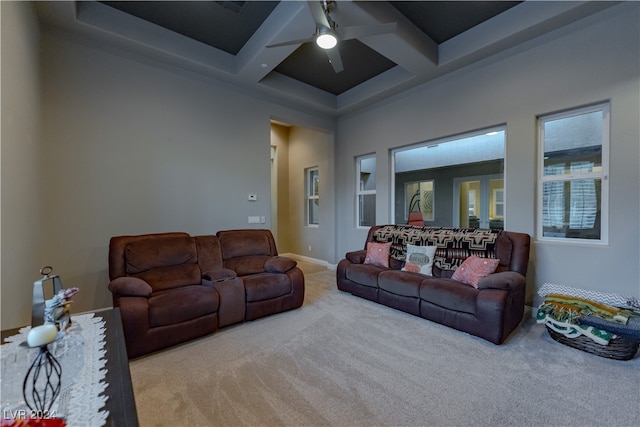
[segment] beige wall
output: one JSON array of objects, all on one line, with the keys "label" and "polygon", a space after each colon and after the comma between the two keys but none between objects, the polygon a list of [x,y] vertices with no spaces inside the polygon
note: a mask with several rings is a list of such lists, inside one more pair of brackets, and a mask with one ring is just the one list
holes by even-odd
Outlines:
[{"label": "beige wall", "polygon": [[2,110],[1,117],[1,248],[0,282],[1,306],[1,329],[13,328],[30,321],[33,281],[40,279],[39,270],[47,260],[43,255],[43,219],[48,213],[46,204],[42,203],[45,194],[41,186],[42,161],[47,161],[41,157],[40,126],[39,42],[39,32],[37,20],[30,3],[1,1],[0,5],[1,23],[1,93]]},{"label": "beige wall", "polygon": [[[325,237],[335,234],[333,160],[333,136],[329,133],[299,126],[286,127],[273,124],[272,129],[272,145],[278,146],[278,248],[280,253],[292,253],[325,262],[330,262],[334,257],[334,241]],[[320,223],[318,227],[305,226],[305,169],[318,167],[320,180]]]},{"label": "beige wall", "polygon": [[271,124],[271,143],[276,149],[272,172],[272,192],[271,196],[272,204],[272,218],[274,218],[272,229],[276,240],[279,253],[286,253],[290,252],[289,212],[289,169],[290,165],[289,158],[289,127],[276,124]]}]

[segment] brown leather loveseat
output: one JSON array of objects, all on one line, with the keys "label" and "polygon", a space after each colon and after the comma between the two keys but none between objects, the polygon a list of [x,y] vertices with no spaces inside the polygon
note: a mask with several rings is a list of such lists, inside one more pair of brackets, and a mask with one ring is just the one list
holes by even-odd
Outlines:
[{"label": "brown leather loveseat", "polygon": [[112,237],[109,246],[109,289],[112,293],[114,307],[120,309],[128,355],[132,358],[215,332],[220,327],[300,307],[304,298],[304,276],[293,260],[279,256],[270,230],[222,230],[215,235],[194,236],[181,232]]},{"label": "brown leather loveseat", "polygon": [[[373,226],[369,231],[364,250],[349,252],[337,267],[337,285],[339,289],[393,308],[422,317],[482,338],[496,344],[502,343],[523,319],[526,281],[530,244],[530,235],[522,233],[483,229],[433,228],[405,225]],[[436,246],[431,276],[404,270],[407,244],[418,246]],[[453,279],[455,271],[471,256],[477,257],[481,263],[491,258],[497,266],[494,272],[483,277],[474,286]],[[387,244],[391,246],[387,267],[365,262],[368,242]]]}]

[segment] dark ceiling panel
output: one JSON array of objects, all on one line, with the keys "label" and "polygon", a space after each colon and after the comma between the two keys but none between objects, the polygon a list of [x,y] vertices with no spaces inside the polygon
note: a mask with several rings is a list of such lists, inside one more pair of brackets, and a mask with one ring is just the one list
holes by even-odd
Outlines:
[{"label": "dark ceiling panel", "polygon": [[280,73],[336,95],[340,94],[397,65],[358,40],[341,40],[336,48],[339,48],[344,67],[343,72],[335,73],[327,57],[326,52],[314,43],[304,43],[274,70]]},{"label": "dark ceiling panel", "polygon": [[[107,5],[231,54],[236,55],[274,9],[279,2],[274,1],[102,1]],[[276,72],[318,88],[334,95],[338,95],[390,69],[397,65],[358,40],[349,40],[338,43],[345,70],[335,73],[324,51],[312,43],[303,44],[275,68]],[[441,43],[520,3],[516,1],[392,1],[392,5],[432,39],[437,43]],[[313,32],[314,24],[309,21],[309,32]]]},{"label": "dark ceiling panel", "polygon": [[435,42],[440,44],[521,3],[520,1],[403,1],[390,1],[392,5]]},{"label": "dark ceiling panel", "polygon": [[275,1],[104,1],[103,3],[122,11],[224,51],[235,56],[274,9],[279,2]]}]

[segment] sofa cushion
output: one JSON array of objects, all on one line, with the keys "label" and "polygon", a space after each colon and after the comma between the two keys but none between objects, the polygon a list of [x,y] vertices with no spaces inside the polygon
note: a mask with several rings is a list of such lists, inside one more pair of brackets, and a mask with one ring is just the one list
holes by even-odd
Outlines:
[{"label": "sofa cushion", "polygon": [[220,243],[218,237],[214,235],[203,235],[201,236],[195,236],[194,239],[198,253],[198,261],[201,271],[209,271],[221,269],[223,268],[223,263]]},{"label": "sofa cushion", "polygon": [[245,256],[228,259],[224,261],[224,268],[235,271],[238,276],[243,276],[265,272],[265,263],[273,257],[266,255],[254,255],[250,256]]},{"label": "sofa cushion", "polygon": [[505,267],[501,270],[507,269],[510,265],[511,261],[511,255],[513,251],[513,245],[509,237],[503,233],[496,241],[496,257],[500,259],[500,261],[498,269],[500,269],[500,266]]},{"label": "sofa cushion", "polygon": [[212,282],[216,282],[229,280],[237,277],[237,274],[232,270],[221,268],[207,271],[203,271],[201,275],[202,279]]},{"label": "sofa cushion", "polygon": [[146,271],[158,268],[197,262],[197,254],[196,245],[192,237],[188,236],[178,236],[174,237],[167,237],[152,239],[145,239],[136,241],[128,244],[125,250],[126,266],[126,271],[128,275],[134,275]]},{"label": "sofa cushion", "polygon": [[228,230],[226,231],[221,231],[217,233],[220,241],[223,259],[227,260],[232,258],[257,255],[268,256],[273,256],[277,254],[271,244],[269,230]]},{"label": "sofa cushion", "polygon": [[391,243],[382,243],[368,242],[367,245],[366,256],[363,264],[369,264],[387,268],[389,267],[389,256],[391,247]]},{"label": "sofa cushion", "polygon": [[360,264],[364,263],[364,259],[366,258],[366,250],[358,250],[360,251],[355,251],[346,253],[345,258],[349,260],[349,261],[353,263]]},{"label": "sofa cushion", "polygon": [[443,278],[451,278],[455,270],[442,269],[435,263],[434,263],[432,271],[434,277]]},{"label": "sofa cushion", "polygon": [[181,232],[171,232],[169,233],[160,233],[140,235],[124,235],[112,237],[109,242],[109,254],[108,258],[109,268],[109,279],[112,280],[118,277],[128,276],[126,265],[126,250],[127,246],[134,242],[142,240],[148,240],[163,239],[169,237],[190,237],[189,234]]},{"label": "sofa cushion", "polygon": [[345,273],[346,278],[360,285],[377,288],[378,286],[378,276],[384,269],[375,265],[365,264],[351,264]]},{"label": "sofa cushion", "polygon": [[217,312],[219,307],[219,299],[217,291],[212,288],[200,285],[194,285],[157,292],[153,294],[149,299],[149,323],[151,327],[156,327],[177,324]]},{"label": "sofa cushion", "polygon": [[480,279],[494,272],[499,264],[500,260],[496,259],[481,258],[476,256],[470,256],[455,270],[451,278],[472,286],[476,288],[478,287],[478,283]]},{"label": "sofa cushion", "polygon": [[515,271],[502,271],[490,274],[480,279],[477,288],[480,289],[495,289],[511,291],[526,287],[526,280],[524,276]]},{"label": "sofa cushion", "polygon": [[201,272],[198,264],[182,264],[173,266],[152,269],[132,276],[143,280],[149,284],[154,291],[158,291],[181,287],[183,286],[201,284]]},{"label": "sofa cushion", "polygon": [[126,277],[119,277],[113,280],[108,284],[108,288],[115,298],[119,298],[125,296],[134,296],[147,298],[152,294],[153,290],[148,283],[138,278],[125,276]]},{"label": "sofa cushion", "polygon": [[419,292],[421,283],[425,278],[422,274],[395,270],[389,270],[387,271],[382,271],[378,277],[378,284],[379,288],[397,295],[404,296],[419,297]]},{"label": "sofa cushion", "polygon": [[406,259],[405,264],[402,270],[430,276],[432,275],[432,268],[434,260],[434,256],[437,248],[436,246],[419,246],[408,244],[406,250]]},{"label": "sofa cushion", "polygon": [[280,297],[292,293],[292,287],[291,280],[287,274],[262,273],[243,277],[243,281],[246,293],[246,301],[249,302],[261,301]]},{"label": "sofa cushion", "polygon": [[266,261],[264,268],[266,272],[275,273],[285,273],[298,265],[295,260],[288,258],[279,256],[275,256]]},{"label": "sofa cushion", "polygon": [[476,305],[478,290],[472,287],[451,279],[426,278],[421,282],[419,294],[421,299],[444,308],[459,312],[463,312],[472,314],[476,314]]}]

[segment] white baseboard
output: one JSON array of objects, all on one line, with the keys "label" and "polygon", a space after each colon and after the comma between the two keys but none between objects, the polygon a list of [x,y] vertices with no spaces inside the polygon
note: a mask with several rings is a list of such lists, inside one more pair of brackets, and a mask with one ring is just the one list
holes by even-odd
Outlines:
[{"label": "white baseboard", "polygon": [[291,253],[287,253],[283,254],[278,254],[285,257],[287,257],[323,266],[329,269],[336,270],[336,265],[320,259],[309,257],[302,255]]}]

